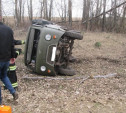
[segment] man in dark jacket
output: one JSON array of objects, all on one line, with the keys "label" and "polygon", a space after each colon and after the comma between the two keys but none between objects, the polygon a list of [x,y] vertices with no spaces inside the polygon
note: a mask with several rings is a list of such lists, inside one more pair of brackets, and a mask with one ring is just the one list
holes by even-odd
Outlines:
[{"label": "man in dark jacket", "polygon": [[[10,81],[7,76],[7,71],[9,64],[10,58],[13,63],[15,61],[14,50],[14,42],[13,33],[12,29],[5,25],[1,22],[0,23],[0,78],[10,92],[13,96],[13,97],[15,100],[18,99],[18,95],[15,90],[12,86]],[[2,103],[1,92],[1,86],[0,89],[0,104]]]}]

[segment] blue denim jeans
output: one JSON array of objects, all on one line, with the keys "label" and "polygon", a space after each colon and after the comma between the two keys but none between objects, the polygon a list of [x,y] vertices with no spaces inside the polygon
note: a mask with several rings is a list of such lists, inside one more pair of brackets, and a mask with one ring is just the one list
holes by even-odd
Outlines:
[{"label": "blue denim jeans", "polygon": [[[7,70],[9,66],[9,61],[7,62],[0,62],[0,78],[1,80],[9,91],[10,91],[11,94],[15,93],[15,89],[13,88],[9,79],[7,76]],[[1,92],[1,86],[0,88],[0,105],[2,101]]]}]

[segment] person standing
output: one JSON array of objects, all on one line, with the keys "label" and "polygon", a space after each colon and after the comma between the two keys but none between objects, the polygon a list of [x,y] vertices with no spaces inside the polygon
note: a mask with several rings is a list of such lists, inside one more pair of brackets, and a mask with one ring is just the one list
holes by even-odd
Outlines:
[{"label": "person standing", "polygon": [[[9,79],[7,75],[7,70],[9,66],[9,62],[11,59],[11,62],[15,62],[14,49],[14,40],[13,33],[12,29],[4,24],[0,21],[0,78],[1,80],[5,85],[12,95],[14,100],[17,100],[18,99],[18,95],[14,88],[13,88]],[[2,104],[1,90],[1,86],[0,89],[0,104]]]},{"label": "person standing", "polygon": [[[15,62],[11,63],[11,60],[9,66],[9,67],[7,75],[11,83],[13,88],[17,91],[20,91],[20,88],[18,86],[17,76],[16,69],[17,67]],[[18,48],[14,48],[15,54],[15,59],[22,53],[22,49]],[[14,40],[14,45],[21,45],[25,44],[25,41],[23,40]],[[7,89],[5,86],[4,84],[4,89]]]}]

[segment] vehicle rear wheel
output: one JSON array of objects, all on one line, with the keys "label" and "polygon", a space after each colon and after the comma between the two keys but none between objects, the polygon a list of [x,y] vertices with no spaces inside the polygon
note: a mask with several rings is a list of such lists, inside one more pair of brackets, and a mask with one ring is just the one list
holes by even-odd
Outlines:
[{"label": "vehicle rear wheel", "polygon": [[71,39],[75,39],[82,40],[83,39],[83,35],[80,34],[80,33],[70,30],[72,31],[66,31],[64,34],[64,36],[70,37]]},{"label": "vehicle rear wheel", "polygon": [[77,61],[77,59],[75,57],[71,56],[69,58],[69,62],[71,62],[72,63]]},{"label": "vehicle rear wheel", "polygon": [[75,69],[67,68],[60,67],[58,70],[59,74],[72,76],[76,74],[74,70]]}]

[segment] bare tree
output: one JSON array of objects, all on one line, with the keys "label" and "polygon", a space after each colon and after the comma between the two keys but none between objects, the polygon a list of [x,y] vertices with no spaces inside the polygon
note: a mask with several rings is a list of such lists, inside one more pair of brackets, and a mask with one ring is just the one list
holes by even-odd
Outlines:
[{"label": "bare tree", "polygon": [[[66,0],[61,0],[61,1],[60,5],[59,3],[60,11],[57,12],[59,12],[62,22],[66,22],[67,18],[68,16],[69,18],[69,12],[67,10],[68,7],[66,6],[68,6],[66,2]],[[60,14],[60,13],[61,13],[62,14]],[[68,15],[67,16],[67,14],[68,14]]]},{"label": "bare tree", "polygon": [[19,22],[21,23],[22,10],[22,0],[19,0]]},{"label": "bare tree", "polygon": [[52,13],[53,1],[54,0],[50,0],[50,7],[49,12],[49,16],[48,20],[51,20]]},{"label": "bare tree", "polygon": [[[28,1],[30,0],[27,0],[28,10],[28,14],[30,22],[32,22],[33,16],[32,4],[32,0]],[[30,2],[30,3],[29,4],[29,2]]]},{"label": "bare tree", "polygon": [[[86,14],[86,20],[89,20],[90,8],[91,0],[87,0],[87,1]],[[89,26],[89,22],[87,22],[86,24],[86,28],[87,30]]]},{"label": "bare tree", "polygon": [[38,1],[40,2],[40,18],[42,18],[43,14],[43,8],[44,4],[43,6],[43,0]]},{"label": "bare tree", "polygon": [[15,12],[16,26],[22,25],[21,24],[23,18],[23,23],[24,21],[24,6],[25,2],[22,0],[15,0]]},{"label": "bare tree", "polygon": [[[117,9],[115,8],[113,12],[114,14],[114,22],[113,27],[115,31],[116,28],[116,24],[117,20],[116,22],[117,18]],[[114,0],[114,7],[118,6],[117,5],[117,0]]]},{"label": "bare tree", "polygon": [[86,12],[85,14],[86,10],[86,0],[83,0],[83,9],[82,22],[86,21],[85,20],[85,16]]},{"label": "bare tree", "polygon": [[66,22],[67,9],[66,7],[67,5],[66,4],[66,0],[64,0],[64,20],[62,20]]},{"label": "bare tree", "polygon": [[66,0],[60,0],[60,2],[56,2],[55,0],[55,6],[57,9],[57,11],[62,22],[66,22],[67,14],[68,13],[67,10],[67,5]]},{"label": "bare tree", "polygon": [[32,22],[33,16],[32,4],[32,0],[30,0],[30,22]]},{"label": "bare tree", "polygon": [[23,1],[22,6],[22,21],[24,24],[24,14],[25,6],[24,8],[25,4],[26,1]]},{"label": "bare tree", "polygon": [[63,5],[66,3],[62,3],[66,1],[61,0],[61,1],[61,19],[63,23],[64,21],[64,14],[65,16],[64,12],[65,10],[63,9],[67,6]]},{"label": "bare tree", "polygon": [[126,10],[126,5],[124,5],[123,8],[123,14],[120,25],[123,32],[125,29],[125,22]]},{"label": "bare tree", "polygon": [[44,13],[44,19],[47,19],[48,21],[48,11],[47,4],[47,0],[43,0]]},{"label": "bare tree", "polygon": [[16,26],[19,26],[19,22],[18,11],[18,0],[15,0],[15,14],[16,22]]},{"label": "bare tree", "polygon": [[[95,2],[91,1],[90,6],[90,12],[89,12],[90,14],[90,18],[94,18],[95,12],[93,11],[95,4],[94,6]],[[92,30],[94,22],[94,20],[90,21],[90,30]],[[97,23],[96,26],[97,28]],[[98,20],[98,19],[97,18],[97,20]]]},{"label": "bare tree", "polygon": [[[95,16],[99,15],[100,13],[100,8],[101,4],[100,6],[100,0],[96,0],[96,12]],[[98,26],[99,22],[99,18],[97,18],[96,20],[95,18],[95,23],[98,28],[99,24]]]},{"label": "bare tree", "polygon": [[106,12],[106,0],[104,0],[103,3],[103,16],[102,27],[102,31],[106,30],[105,29],[105,25],[106,17],[105,10]]},{"label": "bare tree", "polygon": [[68,13],[69,23],[71,27],[72,25],[72,0],[68,0]]},{"label": "bare tree", "polygon": [[[83,0],[83,12],[82,21],[84,21],[89,20],[89,16],[91,12],[90,13],[91,10],[90,9],[91,5],[90,7],[91,3],[91,0]],[[85,24],[86,29],[88,29],[89,22],[87,21]],[[93,12],[92,11],[92,13],[93,13]]]},{"label": "bare tree", "polygon": [[85,21],[86,17],[86,13],[87,1],[85,0],[83,0],[83,11],[82,22]]},{"label": "bare tree", "polygon": [[[126,27],[125,28],[126,14],[126,6],[125,8],[126,1],[124,0],[82,0],[83,2],[84,3],[79,5],[81,6],[82,5],[82,23],[84,23],[84,27],[89,30],[89,27],[91,31],[92,30],[98,29],[104,31],[115,31],[119,32],[121,31],[125,31]],[[75,5],[75,2],[72,1],[74,0],[39,0],[40,8],[38,8],[38,10],[40,13],[40,17],[45,19],[52,20],[52,14],[55,14],[53,11],[56,11],[56,7],[59,14],[58,16],[59,16],[62,22],[67,22],[67,18],[68,19],[69,25],[72,26],[73,18],[72,19],[72,14],[73,8],[71,7]],[[24,22],[25,10],[25,8],[28,8],[28,18],[29,16],[28,22],[30,19],[30,23],[35,15],[33,15],[33,7],[32,2],[33,0],[11,0],[9,5],[11,5],[13,1],[14,1],[14,4],[13,4],[15,8],[14,9],[15,25],[17,26],[21,25],[22,22]],[[4,13],[7,11],[3,9],[5,8],[1,5],[3,2],[3,6],[7,2],[5,1],[0,0],[0,16],[2,19],[2,11],[6,17],[9,15]],[[25,3],[27,2],[28,7],[25,7]],[[55,7],[54,8],[53,3],[55,3]],[[78,2],[80,3],[80,1],[75,1]],[[9,10],[12,11],[13,11],[13,9]],[[79,7],[76,7],[73,9],[77,8]],[[6,12],[8,13],[10,11]],[[12,13],[13,12],[9,13],[12,14]],[[57,22],[57,17],[56,20]],[[53,15],[55,16],[57,15]],[[106,11],[107,10],[109,11]],[[90,21],[87,21],[88,20]]]}]

